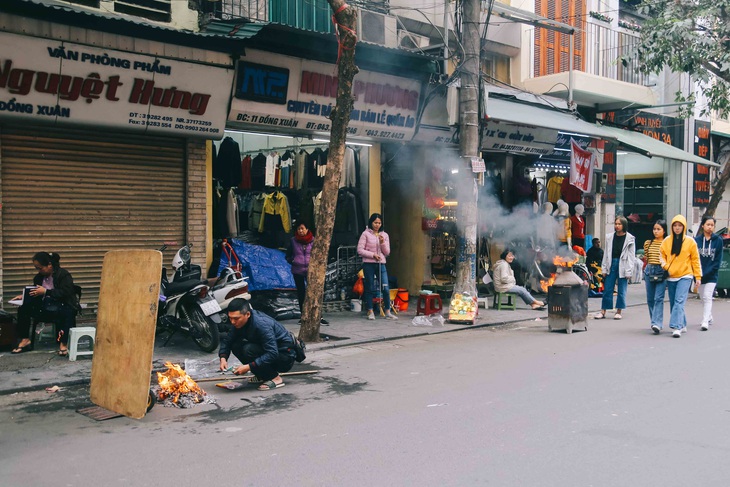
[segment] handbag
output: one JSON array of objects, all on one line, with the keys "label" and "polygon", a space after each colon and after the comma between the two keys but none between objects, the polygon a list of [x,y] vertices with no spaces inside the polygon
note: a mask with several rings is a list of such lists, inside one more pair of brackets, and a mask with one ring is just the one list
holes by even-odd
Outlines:
[{"label": "handbag", "polygon": [[50,296],[44,296],[43,298],[41,307],[43,312],[50,313],[58,313],[61,307],[61,303]]},{"label": "handbag", "polygon": [[300,363],[306,359],[306,346],[305,342],[296,336],[291,332],[289,333],[293,341],[293,346],[292,348],[295,353],[295,360]]}]

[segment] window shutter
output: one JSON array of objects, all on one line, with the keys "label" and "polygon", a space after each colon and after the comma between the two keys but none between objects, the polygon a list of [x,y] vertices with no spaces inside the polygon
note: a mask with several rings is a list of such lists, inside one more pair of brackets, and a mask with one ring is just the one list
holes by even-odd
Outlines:
[{"label": "window shutter", "polygon": [[[543,76],[568,71],[571,36],[536,26],[535,32],[534,51],[534,76]],[[584,52],[585,0],[580,0],[576,2],[569,0],[535,0],[535,14],[576,27],[574,55],[574,69],[584,70]]]}]

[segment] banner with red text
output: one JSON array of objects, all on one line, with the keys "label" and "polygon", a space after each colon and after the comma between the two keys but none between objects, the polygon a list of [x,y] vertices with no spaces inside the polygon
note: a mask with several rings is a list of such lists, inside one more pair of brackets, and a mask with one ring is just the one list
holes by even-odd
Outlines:
[{"label": "banner with red text", "polygon": [[592,180],[594,161],[594,155],[591,151],[583,149],[580,146],[573,138],[571,141],[570,174],[569,183],[584,192],[591,192],[592,186]]}]

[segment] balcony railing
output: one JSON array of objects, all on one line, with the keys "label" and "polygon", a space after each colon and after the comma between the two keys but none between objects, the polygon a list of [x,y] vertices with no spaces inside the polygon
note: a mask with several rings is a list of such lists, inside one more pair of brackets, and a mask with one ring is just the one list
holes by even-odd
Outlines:
[{"label": "balcony railing", "polygon": [[[623,30],[618,30],[588,22],[585,27],[583,49],[583,66],[580,65],[580,59],[576,55],[575,70],[598,76],[639,85],[648,86],[649,82],[649,75],[637,71],[638,62],[633,58],[632,54],[639,42],[639,34]],[[535,29],[529,29],[529,37],[524,45],[531,48],[530,70],[530,77],[533,78],[541,76],[536,72],[535,65],[534,41]],[[557,72],[567,71],[567,66],[562,66]],[[621,56],[627,56],[628,61],[623,61]],[[581,35],[580,31],[575,35]]]}]

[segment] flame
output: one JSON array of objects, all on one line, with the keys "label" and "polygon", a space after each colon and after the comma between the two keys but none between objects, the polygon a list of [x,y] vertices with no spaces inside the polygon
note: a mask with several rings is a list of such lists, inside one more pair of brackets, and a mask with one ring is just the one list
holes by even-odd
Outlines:
[{"label": "flame", "polygon": [[554,273],[552,274],[551,274],[550,278],[546,280],[540,280],[540,286],[543,292],[547,293],[549,287],[552,286],[556,278],[556,274]]},{"label": "flame", "polygon": [[[556,255],[553,260],[553,264],[560,267],[564,267],[571,268],[574,264],[578,262],[579,258],[578,254],[573,254],[572,258]],[[554,282],[554,275],[553,280]]]},{"label": "flame", "polygon": [[192,394],[194,402],[202,402],[203,398],[206,394],[197,384],[179,365],[166,362],[165,366],[169,369],[165,372],[157,372],[158,382],[160,388],[159,399],[164,400],[171,397],[173,402],[177,403],[182,394]]}]

